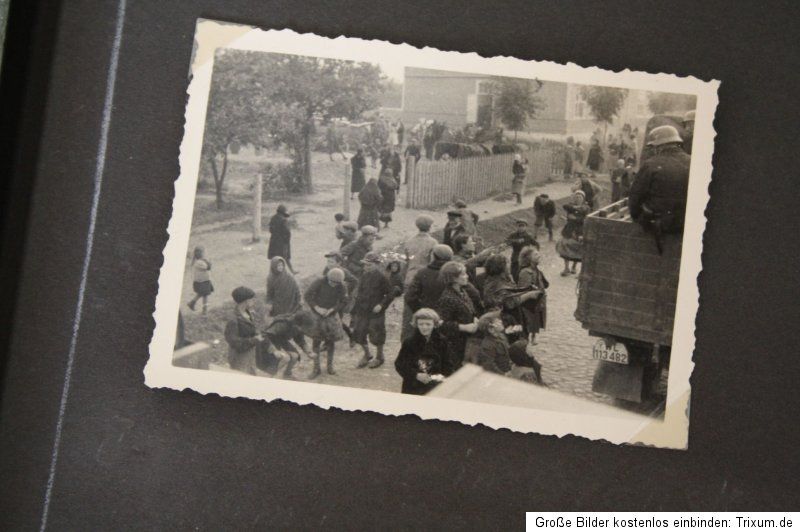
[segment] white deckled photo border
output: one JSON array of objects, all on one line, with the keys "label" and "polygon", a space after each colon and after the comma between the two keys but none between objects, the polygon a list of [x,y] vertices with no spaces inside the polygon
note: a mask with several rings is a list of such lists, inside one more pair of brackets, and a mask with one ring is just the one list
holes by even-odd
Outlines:
[{"label": "white deckled photo border", "polygon": [[[695,320],[699,304],[698,276],[702,269],[701,256],[715,135],[713,122],[718,100],[719,81],[631,71],[614,72],[600,68],[503,57],[484,58],[475,53],[463,53],[345,37],[333,39],[286,30],[268,30],[201,19],[197,24],[188,95],[185,130],[180,153],[180,174],[175,183],[175,195],[154,313],[156,325],[150,345],[150,357],[144,371],[146,385],[155,388],[187,389],[229,397],[244,397],[269,401],[276,399],[355,411],[372,411],[390,415],[415,415],[420,417],[532,433],[561,436],[569,434],[621,444],[632,443],[679,449],[688,447],[690,379],[694,365]],[[172,362],[186,256],[190,234],[214,56],[219,47],[365,61],[379,53],[389,60],[394,55],[417,67],[635,89],[696,95],[697,102],[688,196],[666,405],[663,420],[653,419],[638,420],[565,413],[336,386],[175,367]]]}]

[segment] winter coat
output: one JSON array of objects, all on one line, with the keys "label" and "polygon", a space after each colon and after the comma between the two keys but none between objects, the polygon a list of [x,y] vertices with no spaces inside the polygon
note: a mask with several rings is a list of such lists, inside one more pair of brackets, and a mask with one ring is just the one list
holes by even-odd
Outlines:
[{"label": "winter coat", "polygon": [[396,180],[387,172],[383,172],[379,178],[378,185],[382,198],[378,210],[380,214],[390,213],[395,210],[396,195],[396,191],[399,187]]},{"label": "winter coat", "polygon": [[664,224],[661,228],[667,231],[679,232],[683,227],[688,190],[690,157],[678,146],[663,148],[661,152],[644,162],[631,187],[629,199],[629,206],[631,215],[634,219],[642,222],[646,221],[645,209],[651,211],[656,217],[661,217]]},{"label": "winter coat", "polygon": [[288,261],[291,260],[290,242],[291,238],[291,231],[289,225],[288,217],[280,213],[276,213],[271,219],[269,223],[269,230],[271,235],[268,250],[268,258],[271,259],[275,257],[282,257]]},{"label": "winter coat", "polygon": [[526,290],[536,289],[541,291],[542,295],[533,300],[529,300],[521,305],[522,316],[522,320],[526,335],[530,333],[537,334],[540,329],[546,328],[547,308],[547,299],[546,290],[550,285],[544,274],[537,266],[528,266],[521,269],[519,275],[518,288]]},{"label": "winter coat", "polygon": [[480,345],[477,363],[484,369],[493,373],[504,374],[511,371],[511,361],[509,355],[509,348],[508,341],[504,338],[495,336],[487,333],[480,341]]},{"label": "winter coat", "polygon": [[590,148],[589,153],[587,159],[587,166],[593,171],[599,171],[601,165],[604,159],[602,155],[602,151],[599,146],[595,145]]},{"label": "winter coat", "polygon": [[417,272],[422,269],[430,263],[430,257],[433,247],[437,245],[438,241],[426,232],[419,232],[403,244],[403,251],[407,258],[407,267],[405,279],[405,285],[409,286]]},{"label": "winter coat", "polygon": [[344,267],[357,277],[360,277],[364,268],[361,262],[369,251],[372,249],[372,245],[367,242],[363,235],[356,240],[341,248],[340,252],[344,259]]},{"label": "winter coat", "polygon": [[[386,309],[391,303],[394,298],[394,289],[391,283],[385,274],[379,269],[364,271],[360,279],[358,292],[350,314],[368,315],[373,316],[384,313]],[[373,309],[376,305],[380,305],[381,309],[379,313],[373,313]]]},{"label": "winter coat", "polygon": [[462,222],[455,224],[448,222],[445,226],[443,232],[443,244],[450,246],[452,249],[454,239],[459,235],[466,232],[465,228]]},{"label": "winter coat", "polygon": [[228,354],[229,363],[231,368],[237,370],[256,375],[256,352],[259,342],[255,337],[258,333],[252,315],[243,315],[237,312],[235,318],[227,322],[224,332],[225,339],[229,347]]},{"label": "winter coat", "polygon": [[544,198],[540,196],[537,196],[534,202],[534,212],[537,217],[545,218],[545,219],[554,217],[556,212],[555,208],[555,204],[553,200],[549,198]]},{"label": "winter coat", "polygon": [[[309,315],[312,319],[312,325],[303,331],[307,335],[313,339],[334,342],[340,340],[343,336],[340,314],[347,303],[348,297],[346,286],[342,284],[331,285],[326,278],[322,277],[313,281],[304,294],[304,298],[310,309]],[[332,311],[324,316],[316,312],[315,307],[319,307]]]},{"label": "winter coat", "polygon": [[379,221],[378,208],[383,200],[382,195],[380,191],[376,180],[373,178],[366,182],[364,187],[359,193],[358,197],[361,206],[357,222],[359,229],[366,225],[370,225],[374,227],[379,227]]},{"label": "winter coat", "polygon": [[401,393],[423,395],[433,389],[439,383],[431,382],[426,385],[417,379],[417,373],[425,373],[429,375],[440,374],[447,377],[453,373],[452,360],[447,340],[435,328],[428,340],[417,330],[407,339],[403,342],[395,362],[396,371],[403,378]]},{"label": "winter coat", "polygon": [[351,178],[351,192],[356,193],[361,191],[366,183],[365,171],[366,167],[366,161],[363,154],[357,154],[351,158],[351,165],[352,169]]},{"label": "winter coat", "polygon": [[[275,257],[271,260],[270,273],[267,280],[267,284],[266,303],[272,306],[269,316],[276,316],[286,314],[292,314],[301,309],[301,293],[297,282],[294,277],[290,272],[285,260],[281,257]],[[284,266],[282,273],[277,271],[277,264],[282,262]]]},{"label": "winter coat", "polygon": [[456,289],[452,286],[445,287],[441,294],[435,308],[442,321],[440,328],[441,332],[447,339],[450,349],[454,368],[460,367],[464,358],[466,343],[471,334],[460,331],[458,326],[473,323],[474,319],[482,313],[482,306],[479,295],[474,287],[469,284],[462,289]]},{"label": "winter coat", "polygon": [[516,281],[518,275],[519,265],[519,256],[523,248],[527,246],[533,246],[539,249],[539,245],[534,236],[527,231],[519,231],[519,230],[509,234],[506,238],[506,243],[511,246],[512,250],[510,261],[510,267],[512,278]]},{"label": "winter coat", "polygon": [[576,206],[573,204],[567,204],[563,205],[563,209],[567,212],[567,221],[562,231],[562,237],[575,240],[582,236],[583,232],[583,225],[585,218],[589,213],[591,208],[585,203],[580,206]]},{"label": "winter coat", "polygon": [[402,171],[402,161],[399,154],[393,153],[390,158],[389,165],[390,170],[391,168],[392,176],[396,179],[398,179]]},{"label": "winter coat", "polygon": [[465,233],[472,236],[476,235],[477,229],[477,224],[479,220],[479,216],[469,209],[467,208],[460,208],[456,209],[462,214],[461,222],[464,228]]},{"label": "winter coat", "polygon": [[520,194],[520,195],[524,192],[526,173],[525,167],[522,163],[518,161],[514,161],[512,168],[513,175],[514,175],[512,183],[512,192],[515,194]]},{"label": "winter coat", "polygon": [[414,313],[421,308],[428,308],[435,309],[437,303],[441,294],[444,289],[444,285],[439,279],[440,268],[447,262],[437,259],[418,271],[407,288],[405,294],[405,302]]}]

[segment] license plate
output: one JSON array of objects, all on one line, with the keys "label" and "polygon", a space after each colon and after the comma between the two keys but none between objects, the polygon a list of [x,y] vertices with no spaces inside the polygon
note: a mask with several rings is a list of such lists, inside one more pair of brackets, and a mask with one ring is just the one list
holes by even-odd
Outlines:
[{"label": "license plate", "polygon": [[606,346],[605,342],[601,339],[593,346],[593,358],[598,360],[626,365],[628,364],[628,354],[626,349],[623,344],[617,343],[610,348]]}]

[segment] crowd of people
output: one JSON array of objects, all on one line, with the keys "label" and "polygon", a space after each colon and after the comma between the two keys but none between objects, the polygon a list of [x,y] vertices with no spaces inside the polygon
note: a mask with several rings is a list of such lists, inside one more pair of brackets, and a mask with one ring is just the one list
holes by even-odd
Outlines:
[{"label": "crowd of people", "polygon": [[[293,368],[302,355],[313,361],[309,381],[321,375],[323,351],[327,374],[335,375],[336,345],[346,339],[351,349],[359,348],[362,355],[355,367],[368,371],[382,366],[386,360],[386,312],[394,300],[402,298],[401,346],[395,360],[395,369],[402,379],[402,393],[425,394],[466,363],[478,364],[486,370],[542,384],[541,366],[534,356],[538,333],[547,326],[547,279],[540,268],[540,232],[545,229],[549,241],[553,241],[553,219],[556,215],[556,203],[546,194],[539,194],[533,202],[534,226],[532,233],[525,218],[515,219],[515,229],[502,242],[483,243],[477,233],[479,218],[462,199],[457,200],[447,214],[441,242],[430,233],[435,220],[423,214],[414,221],[418,232],[393,252],[379,253],[374,249],[381,222],[388,225],[400,179],[392,164],[397,147],[381,157],[380,180],[369,179],[358,192],[362,207],[356,222],[337,214],[334,235],[342,244],[325,254],[326,266],[302,292],[292,269],[288,210],[281,204],[269,224],[272,235],[269,248],[270,270],[266,284],[267,328],[259,328],[254,304],[255,292],[247,286],[233,290],[234,311],[224,330],[231,368],[256,375],[262,372],[293,380]],[[644,225],[657,223],[666,231],[668,221],[682,213],[688,182],[688,156],[680,150],[680,138],[674,128],[664,126],[653,130],[652,145],[659,150],[657,167],[647,163],[635,176],[626,160],[620,157],[612,174],[612,195],[631,198],[630,213]],[[567,219],[555,248],[564,261],[562,276],[574,275],[583,255],[583,226],[586,216],[597,207],[599,187],[588,172],[580,170],[570,200],[561,206]],[[211,264],[200,245],[194,251],[192,262],[195,296],[188,304],[191,309],[202,299],[204,311],[213,288],[210,278]],[[513,174],[518,175],[517,165],[524,168],[523,160],[515,157]]]}]

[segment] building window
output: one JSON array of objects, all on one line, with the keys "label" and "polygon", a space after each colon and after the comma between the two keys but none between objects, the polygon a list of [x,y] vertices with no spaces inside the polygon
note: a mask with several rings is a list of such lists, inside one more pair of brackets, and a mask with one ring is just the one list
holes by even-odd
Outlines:
[{"label": "building window", "polygon": [[492,93],[491,86],[491,82],[489,81],[478,81],[477,84],[477,93],[480,94],[487,94],[487,95]]}]

